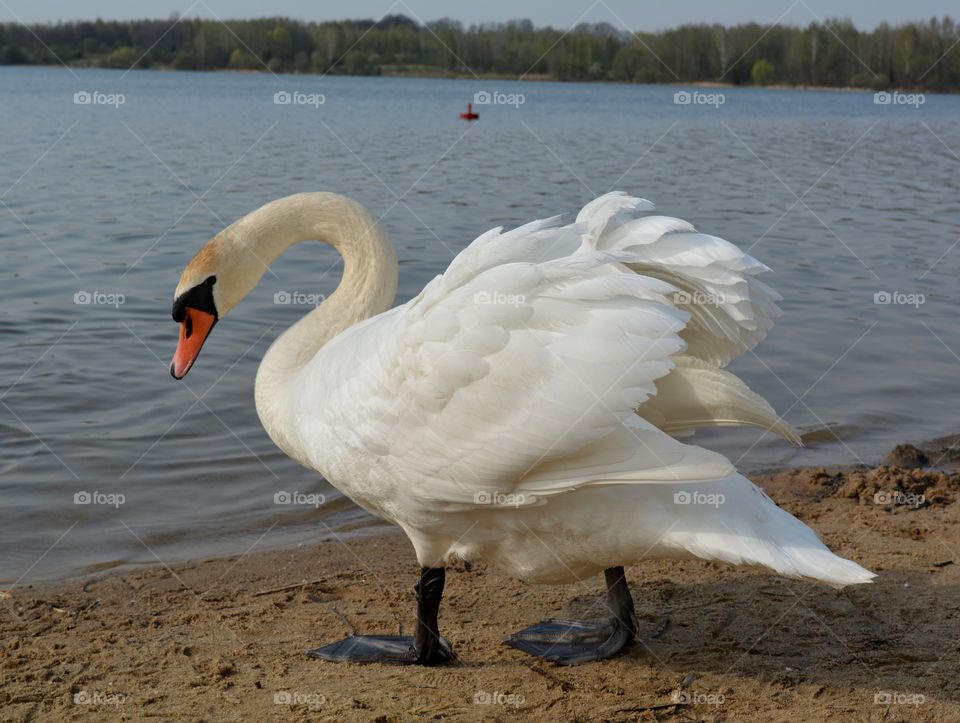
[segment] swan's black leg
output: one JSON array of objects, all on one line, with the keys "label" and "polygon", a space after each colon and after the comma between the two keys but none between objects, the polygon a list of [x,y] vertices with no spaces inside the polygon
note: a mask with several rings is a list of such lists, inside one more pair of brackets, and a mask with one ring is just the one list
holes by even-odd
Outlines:
[{"label": "swan's black leg", "polygon": [[636,640],[638,626],[633,602],[622,566],[605,569],[605,577],[607,592],[607,604],[612,617],[606,622],[587,622],[556,620],[547,620],[527,628],[506,638],[505,642],[513,647],[546,660],[563,665],[574,665],[601,659],[612,658]]},{"label": "swan's black leg", "polygon": [[418,603],[416,632],[414,636],[351,635],[343,640],[320,648],[307,651],[307,656],[335,662],[380,663],[436,665],[452,661],[455,656],[448,641],[440,636],[438,628],[438,615],[445,579],[445,568],[425,568],[421,568],[421,577],[415,588]]}]

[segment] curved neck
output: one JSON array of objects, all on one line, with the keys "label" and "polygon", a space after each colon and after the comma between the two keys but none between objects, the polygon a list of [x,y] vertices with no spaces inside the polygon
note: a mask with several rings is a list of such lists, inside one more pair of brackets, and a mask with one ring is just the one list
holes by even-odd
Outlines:
[{"label": "curved neck", "polygon": [[261,362],[256,378],[255,391],[257,411],[269,435],[284,451],[294,452],[285,430],[286,406],[295,387],[299,372],[325,343],[350,326],[390,308],[397,290],[398,268],[395,252],[383,229],[359,203],[333,193],[307,193],[288,197],[272,202],[236,222],[223,232],[233,246],[240,244],[249,257],[246,264],[259,279],[270,264],[292,245],[305,240],[319,240],[335,248],[343,258],[344,270],[341,281],[334,293],[275,340]]}]

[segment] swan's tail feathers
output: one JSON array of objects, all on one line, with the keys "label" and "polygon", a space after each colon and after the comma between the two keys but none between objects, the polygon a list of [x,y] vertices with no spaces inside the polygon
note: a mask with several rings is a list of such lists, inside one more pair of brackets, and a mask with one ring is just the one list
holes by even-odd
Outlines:
[{"label": "swan's tail feathers", "polygon": [[[736,470],[724,456],[700,447],[680,443],[643,418],[633,415],[612,433],[563,458],[542,463],[529,472],[511,492],[526,502],[572,506],[571,518],[584,520],[584,528],[603,540],[597,544],[617,560],[631,560],[639,552],[652,557],[695,557],[738,565],[760,565],[784,576],[817,580],[836,587],[869,582],[875,575],[853,562],[836,556],[821,542],[811,528],[778,506],[767,494]],[[604,520],[603,530],[596,529],[598,519]]]},{"label": "swan's tail feathers", "polygon": [[876,575],[854,562],[837,556],[822,543],[810,527],[777,506],[764,492],[740,474],[716,482],[716,490],[711,484],[699,488],[698,493],[720,495],[711,499],[722,501],[714,507],[707,505],[692,505],[689,509],[695,515],[700,514],[704,517],[691,526],[687,520],[681,530],[671,530],[663,539],[669,546],[678,545],[697,557],[731,563],[763,566],[783,576],[815,580],[840,589],[848,585],[869,583]]},{"label": "swan's tail feathers", "polygon": [[637,414],[671,435],[681,436],[701,427],[732,426],[745,426],[763,429],[777,434],[796,446],[802,446],[801,438],[795,429],[780,417],[766,400],[751,390],[736,376],[699,359],[685,355],[675,355],[676,366],[668,375],[656,381],[657,394],[648,400],[637,410]]}]

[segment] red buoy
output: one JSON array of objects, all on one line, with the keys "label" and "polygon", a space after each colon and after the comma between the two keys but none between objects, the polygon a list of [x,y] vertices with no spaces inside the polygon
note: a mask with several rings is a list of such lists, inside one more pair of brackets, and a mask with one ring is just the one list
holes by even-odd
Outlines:
[{"label": "red buoy", "polygon": [[472,107],[472,103],[468,102],[467,107],[467,111],[459,114],[460,119],[471,121],[479,118],[479,114],[473,112]]}]

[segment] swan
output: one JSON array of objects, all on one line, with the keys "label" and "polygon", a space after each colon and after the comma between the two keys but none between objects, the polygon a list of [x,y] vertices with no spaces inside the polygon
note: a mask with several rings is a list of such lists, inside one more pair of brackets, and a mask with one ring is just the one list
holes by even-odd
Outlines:
[{"label": "swan", "polygon": [[604,572],[610,620],[599,622],[546,620],[505,638],[513,648],[567,666],[612,657],[635,641],[639,627],[623,567],[644,558],[694,558],[765,567],[783,576],[816,580],[836,587],[869,582],[875,574],[830,552],[809,527],[780,508],[721,455],[681,440],[697,427],[742,425],[771,430],[799,445],[797,433],[725,366],[764,338],[778,315],[778,294],[756,277],[768,268],[723,239],[698,232],[687,221],[655,214],[651,202],[614,191],[589,202],[570,224],[555,216],[507,231],[497,227],[476,238],[412,300],[392,308],[398,280],[398,260],[384,230],[362,205],[341,195],[317,191],[274,200],[217,233],[187,264],[175,291],[172,314],[181,327],[170,370],[177,380],[186,376],[215,325],[255,287],[268,266],[291,245],[306,240],[325,241],[341,254],[345,270],[334,293],[275,340],[255,375],[255,404],[263,426],[276,445],[297,462],[319,473],[362,508],[401,527],[414,547],[420,568],[415,636],[354,635],[307,653],[329,661],[441,664],[456,656],[437,626],[447,564],[454,560],[484,560],[493,568],[532,584],[565,583]]}]

